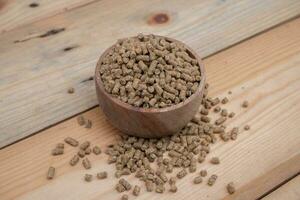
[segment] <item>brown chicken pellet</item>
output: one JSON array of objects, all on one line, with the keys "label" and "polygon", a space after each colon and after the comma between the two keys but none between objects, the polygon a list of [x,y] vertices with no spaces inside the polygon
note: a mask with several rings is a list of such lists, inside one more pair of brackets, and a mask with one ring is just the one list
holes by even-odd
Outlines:
[{"label": "brown chicken pellet", "polygon": [[128,200],[129,198],[127,194],[123,194],[125,195],[122,195],[121,200]]},{"label": "brown chicken pellet", "polygon": [[53,156],[60,155],[62,155],[64,153],[64,149],[62,148],[57,148],[53,149],[51,153],[52,153]]},{"label": "brown chicken pellet", "polygon": [[69,163],[71,166],[75,166],[79,161],[79,156],[78,155],[74,155],[70,161]]},{"label": "brown chicken pellet", "polygon": [[164,193],[165,190],[164,185],[156,185],[156,187],[155,192],[158,193]]},{"label": "brown chicken pellet", "polygon": [[91,174],[85,174],[84,179],[86,182],[91,182],[93,177]]},{"label": "brown chicken pellet", "polygon": [[169,191],[173,193],[176,193],[177,191],[178,190],[176,185],[174,184],[170,184],[170,186]]},{"label": "brown chicken pellet", "polygon": [[213,111],[216,113],[220,112],[221,111],[221,107],[220,106],[216,106]]},{"label": "brown chicken pellet", "polygon": [[108,175],[106,171],[102,172],[97,173],[97,178],[100,179],[106,179]]},{"label": "brown chicken pellet", "polygon": [[235,115],[235,113],[233,112],[229,113],[228,116],[229,118],[233,118]]},{"label": "brown chicken pellet", "polygon": [[218,177],[218,176],[214,174],[210,176],[207,183],[209,186],[213,186],[215,183]]},{"label": "brown chicken pellet", "polygon": [[88,148],[85,149],[85,154],[87,155],[91,154],[92,150],[89,146]]},{"label": "brown chicken pellet", "polygon": [[96,156],[97,155],[101,154],[101,148],[98,146],[94,146],[93,148],[93,152]]},{"label": "brown chicken pellet", "polygon": [[182,169],[182,170],[178,172],[176,176],[177,176],[177,178],[181,179],[187,175],[187,170],[186,169]]},{"label": "brown chicken pellet", "polygon": [[55,168],[51,166],[52,167],[49,167],[47,175],[47,179],[53,179],[55,175]]},{"label": "brown chicken pellet", "polygon": [[130,183],[124,179],[123,178],[119,180],[119,183],[124,186],[127,191],[129,191],[131,188],[132,187]]},{"label": "brown chicken pellet", "polygon": [[193,182],[194,184],[198,184],[202,183],[203,180],[201,176],[198,176],[194,178]]},{"label": "brown chicken pellet", "polygon": [[117,183],[115,187],[116,191],[118,191],[120,193],[124,192],[126,190],[124,186],[122,184],[118,183]]},{"label": "brown chicken pellet", "polygon": [[227,118],[225,117],[221,117],[215,121],[215,122],[216,125],[220,125],[224,123],[225,122]]},{"label": "brown chicken pellet", "polygon": [[88,141],[86,141],[82,143],[79,147],[80,149],[85,150],[90,146],[90,142]]},{"label": "brown chicken pellet", "polygon": [[77,123],[81,126],[85,125],[86,121],[85,123],[85,118],[81,115],[80,114],[77,118]]},{"label": "brown chicken pellet", "polygon": [[59,148],[64,149],[64,143],[58,143],[56,146],[56,148]]},{"label": "brown chicken pellet", "polygon": [[70,145],[74,147],[78,146],[79,144],[80,143],[76,140],[70,137],[68,137],[64,139],[65,142]]},{"label": "brown chicken pellet", "polygon": [[213,164],[220,164],[220,161],[218,157],[212,157],[211,161],[209,161]]},{"label": "brown chicken pellet", "polygon": [[242,103],[242,107],[247,108],[249,106],[249,102],[248,101],[245,101]]},{"label": "brown chicken pellet", "polygon": [[134,196],[138,196],[140,193],[141,188],[139,186],[135,185],[132,193],[133,193]]},{"label": "brown chicken pellet", "polygon": [[68,93],[71,94],[73,94],[75,90],[75,89],[71,87],[71,88],[68,89]]},{"label": "brown chicken pellet", "polygon": [[221,116],[225,117],[228,116],[228,113],[227,109],[222,109],[221,114]]},{"label": "brown chicken pellet", "polygon": [[227,97],[224,97],[221,102],[223,104],[229,103],[227,102],[229,101]]},{"label": "brown chicken pellet", "polygon": [[227,190],[229,194],[231,194],[235,193],[235,187],[233,182],[231,182],[227,184]]},{"label": "brown chicken pellet", "polygon": [[85,155],[85,151],[81,149],[80,149],[77,154],[79,157],[83,158]]},{"label": "brown chicken pellet", "polygon": [[155,184],[150,180],[147,180],[145,181],[146,191],[151,192],[155,189],[154,188]]},{"label": "brown chicken pellet", "polygon": [[250,126],[249,125],[245,125],[244,128],[244,130],[250,130]]},{"label": "brown chicken pellet", "polygon": [[89,129],[92,128],[92,121],[88,119],[86,122],[85,127],[85,128]]},{"label": "brown chicken pellet", "polygon": [[82,161],[82,165],[83,165],[85,169],[90,169],[91,168],[91,164],[88,158],[84,158]]},{"label": "brown chicken pellet", "polygon": [[202,177],[206,177],[207,175],[207,170],[202,170],[201,169],[200,174]]}]

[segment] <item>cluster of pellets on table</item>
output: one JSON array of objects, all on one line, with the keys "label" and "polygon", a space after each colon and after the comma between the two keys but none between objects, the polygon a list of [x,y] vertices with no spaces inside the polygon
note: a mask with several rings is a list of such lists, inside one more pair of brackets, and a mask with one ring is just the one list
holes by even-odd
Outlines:
[{"label": "cluster of pellets on table", "polygon": [[[117,143],[111,145],[106,149],[105,153],[109,155],[108,160],[108,164],[114,164],[116,169],[115,176],[117,178],[132,174],[145,184],[146,191],[151,192],[164,193],[168,187],[169,192],[177,192],[176,180],[184,178],[189,173],[195,173],[197,170],[197,163],[203,163],[210,152],[210,145],[215,143],[220,139],[224,141],[235,140],[239,133],[239,127],[234,127],[227,132],[224,122],[231,116],[220,113],[220,118],[213,121],[209,113],[221,103],[226,104],[228,99],[211,98],[207,96],[208,84],[206,84],[202,103],[202,107],[197,115],[178,133],[174,135],[165,137],[158,139],[147,139],[124,135],[121,138]],[[201,170],[197,176],[195,176],[193,182],[198,185],[203,182],[203,178],[207,176],[207,170]],[[207,180],[207,185],[211,186],[215,184],[218,177],[216,174],[212,174]],[[213,164],[219,164],[221,160],[217,157],[212,157],[210,161]],[[121,193],[126,190],[118,183],[116,186],[116,190]],[[138,195],[140,188],[134,190],[134,195]],[[176,168],[180,170],[173,175]],[[232,188],[229,193],[233,193]]]},{"label": "cluster of pellets on table", "polygon": [[146,35],[140,34],[135,38],[130,38],[118,41],[116,45],[109,51],[100,64],[99,72],[105,89],[108,93],[124,102],[137,107],[150,108],[162,108],[182,102],[196,92],[201,80],[200,66],[198,62],[181,43],[168,41],[164,38],[152,35]]}]

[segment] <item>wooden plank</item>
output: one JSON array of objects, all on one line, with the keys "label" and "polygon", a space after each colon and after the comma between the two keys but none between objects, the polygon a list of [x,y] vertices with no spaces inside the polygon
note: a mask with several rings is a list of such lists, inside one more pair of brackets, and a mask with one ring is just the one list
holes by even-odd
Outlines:
[{"label": "wooden plank", "polygon": [[0,16],[1,14],[0,23],[0,34],[11,30],[17,27],[35,22],[48,17],[67,11],[71,9],[89,4],[98,0],[66,0],[62,1],[44,0],[35,1],[31,0],[0,0]]},{"label": "wooden plank", "polygon": [[[93,74],[96,61],[102,51],[114,42],[118,38],[133,35],[140,31],[151,32],[156,34],[167,35],[183,41],[195,49],[203,56],[207,56],[254,34],[299,14],[300,10],[300,0],[289,0],[285,1],[277,0],[255,1],[251,0],[241,1],[237,0],[227,1],[194,0],[187,3],[182,0],[170,5],[170,1],[114,1],[100,1],[84,7],[46,19],[7,33],[3,34],[0,40],[0,53],[1,66],[5,66],[0,69],[0,112],[4,117],[0,117],[0,147],[20,139],[89,108],[97,104],[93,81],[87,81]],[[165,24],[154,24],[155,20],[148,20],[158,13],[170,19]],[[69,87],[74,87],[76,92],[71,95],[66,92]],[[75,47],[68,51],[62,50],[69,47]],[[158,17],[160,23],[163,17]]]},{"label": "wooden plank", "polygon": [[[300,170],[300,136],[298,132],[300,124],[300,67],[300,35],[300,19],[297,19],[224,51],[205,60],[208,78],[211,85],[211,95],[221,97],[227,95],[227,91],[231,90],[230,101],[226,106],[228,110],[236,112],[236,117],[226,123],[229,128],[238,125],[251,124],[251,130],[240,134],[237,141],[226,143],[218,142],[212,149],[212,153],[208,156],[218,156],[221,160],[221,164],[212,166],[207,162],[200,165],[198,169],[208,169],[209,174],[215,173],[220,176],[214,187],[210,187],[205,184],[193,185],[190,180],[194,175],[190,175],[182,180],[178,181],[179,191],[175,194],[158,194],[143,192],[138,199],[200,199],[241,199],[245,200],[257,198]],[[84,114],[85,117],[92,120],[94,125],[91,130],[78,126],[75,117],[42,132],[3,149],[0,152],[0,196],[4,199],[42,199],[46,197],[50,199],[118,199],[120,195],[113,189],[116,179],[111,177],[105,181],[94,181],[90,183],[86,183],[81,179],[86,172],[81,165],[72,168],[67,164],[70,157],[77,151],[67,145],[65,154],[58,157],[50,157],[50,151],[54,145],[68,136],[74,137],[81,142],[89,140],[103,148],[108,144],[117,139],[117,131],[108,123],[100,109],[96,108]],[[88,172],[93,173],[103,170],[108,170],[109,177],[113,176],[112,167],[106,164],[106,155],[91,156],[93,168]],[[51,181],[45,180],[45,173],[50,165],[57,167],[57,177]],[[231,181],[235,181],[237,192],[233,195],[228,195],[224,186]],[[240,105],[246,98],[250,103],[249,109],[242,109]],[[130,182],[134,183],[135,178],[129,177]]]},{"label": "wooden plank", "polygon": [[262,199],[263,200],[286,200],[284,199],[291,200],[299,200],[300,198],[300,189],[299,191],[300,185],[300,175],[297,176],[279,188]]}]

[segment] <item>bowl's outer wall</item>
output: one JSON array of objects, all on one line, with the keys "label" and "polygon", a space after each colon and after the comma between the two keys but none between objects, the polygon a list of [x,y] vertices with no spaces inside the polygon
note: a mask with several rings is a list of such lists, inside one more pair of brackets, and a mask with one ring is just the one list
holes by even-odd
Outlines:
[{"label": "bowl's outer wall", "polygon": [[[116,128],[129,135],[150,138],[155,138],[173,134],[178,132],[191,120],[198,110],[201,104],[206,77],[202,60],[199,57],[193,50],[186,46],[189,51],[195,56],[199,63],[202,77],[199,88],[182,106],[178,106],[172,110],[172,106],[162,112],[151,112],[151,110],[146,112],[139,108],[128,105],[124,106],[125,103],[117,99],[113,99],[113,97],[105,91],[98,69],[100,67],[101,61],[104,56],[109,50],[110,48],[105,51],[101,56],[97,64],[95,75],[96,90],[99,104],[107,118]],[[178,42],[178,41],[168,38],[166,39]]]}]

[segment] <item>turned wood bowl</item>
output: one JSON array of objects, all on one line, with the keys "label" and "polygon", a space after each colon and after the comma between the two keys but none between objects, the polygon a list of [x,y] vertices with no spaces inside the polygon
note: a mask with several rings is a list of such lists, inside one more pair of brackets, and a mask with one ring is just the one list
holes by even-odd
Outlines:
[{"label": "turned wood bowl", "polygon": [[156,37],[162,37],[167,41],[180,43],[184,45],[191,57],[197,59],[200,69],[202,79],[201,80],[197,91],[184,101],[175,105],[164,108],[142,108],[133,106],[122,101],[112,96],[105,91],[99,70],[103,59],[114,46],[112,46],[105,51],[98,60],[95,72],[95,82],[97,95],[100,107],[113,126],[125,133],[129,135],[148,138],[157,138],[173,134],[178,132],[191,120],[198,110],[202,100],[206,77],[202,60],[191,48],[181,42],[171,38],[160,36]]}]

